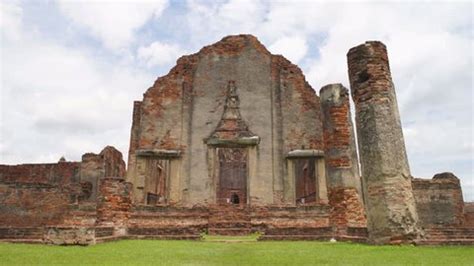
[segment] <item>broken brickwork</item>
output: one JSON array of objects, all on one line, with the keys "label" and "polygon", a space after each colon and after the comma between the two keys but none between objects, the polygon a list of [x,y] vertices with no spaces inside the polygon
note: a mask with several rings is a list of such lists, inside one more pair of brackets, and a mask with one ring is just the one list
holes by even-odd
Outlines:
[{"label": "broken brickwork", "polygon": [[320,91],[323,120],[324,144],[326,166],[329,176],[328,185],[333,187],[344,186],[349,186],[354,187],[360,190],[360,180],[353,125],[350,110],[348,90],[340,84],[332,84],[324,86]]},{"label": "broken brickwork", "polygon": [[0,183],[27,183],[50,184],[68,184],[74,182],[78,182],[80,170],[80,162],[71,162],[59,161],[58,163],[36,164],[5,165],[0,165]]},{"label": "broken brickwork", "polygon": [[436,174],[431,180],[423,179],[412,179],[413,190],[419,218],[422,225],[426,227],[433,226],[459,226],[464,224],[464,203],[459,179],[451,173],[442,173],[440,174]]},{"label": "broken brickwork", "polygon": [[126,232],[127,222],[129,218],[132,204],[131,188],[131,184],[124,181],[124,179],[114,178],[102,178],[99,188],[99,195],[97,207],[97,225],[102,226],[115,227],[118,235],[124,235]]},{"label": "broken brickwork", "polygon": [[125,164],[119,151],[112,147],[105,147],[100,154],[89,153],[84,155],[82,162],[68,162],[61,158],[58,163],[40,164],[0,165],[0,239],[9,239],[13,241],[34,242],[43,241],[55,244],[85,244],[96,243],[90,239],[94,236],[97,219],[96,200],[91,198],[94,194],[96,182],[103,179],[107,176],[125,177]]},{"label": "broken brickwork", "polygon": [[31,183],[23,184],[0,184],[0,226],[35,227],[40,226],[61,224],[67,212],[70,201],[70,196],[67,190],[63,187],[46,184]]},{"label": "broken brickwork", "polygon": [[336,226],[338,234],[345,234],[347,227],[365,227],[366,223],[365,214],[361,192],[361,184],[360,180],[353,125],[350,110],[348,90],[340,84],[331,84],[325,86],[320,90],[321,104],[323,119],[324,145],[326,167],[328,180],[327,181],[329,197],[329,203],[332,207],[331,216],[331,223]]},{"label": "broken brickwork", "polygon": [[91,153],[87,153],[82,156],[82,160],[80,166],[80,176],[81,182],[85,183],[90,186],[91,191],[90,195],[86,200],[92,201],[96,201],[98,191],[98,187],[102,178],[107,177],[124,177],[126,173],[125,168],[125,163],[123,160],[121,152],[110,146],[106,146],[99,154]]}]

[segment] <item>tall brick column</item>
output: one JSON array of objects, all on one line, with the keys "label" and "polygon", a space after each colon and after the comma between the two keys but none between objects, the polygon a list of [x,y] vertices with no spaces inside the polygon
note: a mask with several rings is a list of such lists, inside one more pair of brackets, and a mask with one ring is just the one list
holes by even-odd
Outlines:
[{"label": "tall brick column", "polygon": [[347,227],[365,227],[366,223],[365,212],[361,192],[361,183],[355,141],[354,130],[351,117],[348,90],[340,84],[329,84],[320,89],[320,95],[323,118],[323,126],[325,157],[327,176],[327,180],[329,195],[329,203],[332,207],[331,218],[331,223],[337,226],[337,235],[345,235]]},{"label": "tall brick column", "polygon": [[355,104],[358,139],[366,207],[368,222],[369,239],[374,243],[406,242],[417,238],[419,234],[418,220],[411,182],[411,176],[407,159],[404,141],[396,97],[390,71],[386,47],[382,42],[372,41],[350,49],[347,55],[352,96]]}]

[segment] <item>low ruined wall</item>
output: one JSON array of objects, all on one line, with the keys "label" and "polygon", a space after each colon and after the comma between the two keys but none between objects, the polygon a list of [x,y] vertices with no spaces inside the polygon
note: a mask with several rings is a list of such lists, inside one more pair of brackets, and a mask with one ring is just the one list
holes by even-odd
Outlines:
[{"label": "low ruined wall", "polygon": [[73,182],[78,182],[79,180],[80,162],[59,162],[57,163],[35,164],[5,165],[0,165],[0,183],[9,183],[13,182],[26,183],[61,184],[65,184]]},{"label": "low ruined wall", "polygon": [[96,215],[95,204],[89,205],[77,204],[78,194],[78,183],[61,186],[48,184],[28,183],[9,183],[11,184],[0,183],[0,241],[9,241],[35,243],[70,244],[90,244],[95,242],[86,240],[85,231],[80,228],[83,228],[95,226],[96,220]]},{"label": "low ruined wall", "polygon": [[0,226],[13,227],[37,227],[51,225],[61,224],[68,210],[68,206],[70,202],[70,194],[62,187],[44,184],[0,184]]},{"label": "low ruined wall", "polygon": [[[95,243],[96,240],[102,241],[106,238],[113,238],[126,235],[126,226],[130,211],[131,203],[131,185],[120,178],[108,178],[112,175],[123,177],[125,173],[125,166],[120,152],[112,147],[108,146],[99,154],[84,154],[82,162],[67,162],[62,159],[57,163],[45,164],[0,165],[0,240],[20,242],[48,243],[65,245],[72,244],[86,245]],[[99,190],[97,199],[97,187]]]},{"label": "low ruined wall", "polygon": [[465,202],[464,209],[464,222],[463,226],[469,227],[473,227],[474,229],[474,202]]},{"label": "low ruined wall", "polygon": [[442,173],[434,176],[432,180],[414,178],[412,182],[414,196],[419,217],[421,224],[426,227],[431,226],[453,225],[457,226],[462,224],[464,219],[463,207],[464,205],[460,183],[459,179],[451,173]]}]

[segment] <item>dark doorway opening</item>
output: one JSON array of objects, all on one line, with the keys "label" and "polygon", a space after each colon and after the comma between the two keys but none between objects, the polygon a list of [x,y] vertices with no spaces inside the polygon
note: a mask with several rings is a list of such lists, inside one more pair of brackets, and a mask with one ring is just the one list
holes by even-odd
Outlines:
[{"label": "dark doorway opening", "polygon": [[233,204],[238,204],[240,203],[239,196],[235,193],[233,194],[232,194],[230,202]]}]

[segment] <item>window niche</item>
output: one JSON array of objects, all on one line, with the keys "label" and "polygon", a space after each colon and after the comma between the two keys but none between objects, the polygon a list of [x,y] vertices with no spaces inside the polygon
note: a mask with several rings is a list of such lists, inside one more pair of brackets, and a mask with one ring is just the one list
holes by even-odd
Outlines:
[{"label": "window niche", "polygon": [[293,164],[294,162],[295,178],[295,190],[296,204],[303,204],[314,203],[318,197],[317,188],[318,186],[316,168],[316,158],[295,158]]},{"label": "window niche", "polygon": [[325,172],[324,157],[323,151],[317,150],[295,150],[288,153],[287,158],[288,176],[285,187],[285,201],[288,203],[298,205],[309,205],[323,203],[327,203],[326,170]]},{"label": "window niche", "polygon": [[136,202],[147,205],[166,205],[175,203],[179,198],[176,187],[179,182],[178,170],[180,163],[180,150],[169,150],[152,149],[148,150],[137,150],[137,160],[136,189],[134,192]]},{"label": "window niche", "polygon": [[152,158],[147,158],[147,167],[146,171],[147,173],[145,181],[145,187],[144,187],[146,199],[145,202],[148,205],[157,205],[166,204],[168,199],[167,190],[169,175],[169,160]]}]

